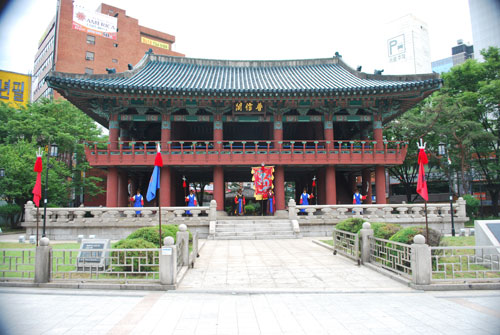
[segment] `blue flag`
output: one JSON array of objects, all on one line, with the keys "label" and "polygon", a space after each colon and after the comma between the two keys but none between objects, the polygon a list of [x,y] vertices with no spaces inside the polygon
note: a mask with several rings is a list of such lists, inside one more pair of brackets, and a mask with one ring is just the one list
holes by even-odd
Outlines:
[{"label": "blue flag", "polygon": [[160,168],[159,166],[155,166],[150,180],[146,196],[147,200],[150,201],[156,197],[156,192],[160,187]]}]

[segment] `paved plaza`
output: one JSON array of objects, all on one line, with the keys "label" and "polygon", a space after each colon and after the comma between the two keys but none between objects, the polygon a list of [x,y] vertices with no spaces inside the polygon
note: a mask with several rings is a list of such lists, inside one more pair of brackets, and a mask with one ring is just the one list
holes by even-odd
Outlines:
[{"label": "paved plaza", "polygon": [[355,261],[339,255],[334,256],[330,250],[313,243],[311,238],[281,240],[212,240],[206,241],[194,268],[188,271],[180,286],[180,290],[279,290],[311,291],[332,290],[336,292],[371,291],[412,291],[409,287],[365,267],[356,265]]},{"label": "paved plaza", "polygon": [[154,292],[98,291],[51,289],[1,288],[0,292],[1,314],[3,327],[7,334],[213,334],[440,334],[498,334],[500,329],[500,291],[476,291],[423,293],[418,291],[393,293],[265,293],[261,294],[205,293],[191,293],[184,291]]},{"label": "paved plaza", "polygon": [[104,290],[82,290],[51,288],[0,288],[0,334],[275,334],[500,334],[500,291],[421,292],[417,291],[339,255],[333,256],[331,251],[313,243],[311,239],[298,240],[206,241],[194,269],[189,270],[178,290],[169,292]]}]

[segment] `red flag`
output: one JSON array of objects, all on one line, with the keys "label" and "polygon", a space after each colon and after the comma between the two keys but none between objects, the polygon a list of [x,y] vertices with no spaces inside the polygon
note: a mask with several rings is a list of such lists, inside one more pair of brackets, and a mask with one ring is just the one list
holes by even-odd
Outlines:
[{"label": "red flag", "polygon": [[428,164],[428,159],[426,154],[423,148],[422,147],[419,151],[418,158],[419,169],[417,185],[417,193],[422,196],[422,198],[428,201],[428,193],[427,184],[425,176],[425,171],[424,164]]},{"label": "red flag", "polygon": [[37,205],[35,206],[39,207],[39,203],[42,196],[41,191],[41,173],[43,168],[42,164],[42,160],[40,156],[37,156],[37,158],[34,167],[34,171],[37,172],[37,177],[36,182],[32,191],[33,195],[33,202]]}]

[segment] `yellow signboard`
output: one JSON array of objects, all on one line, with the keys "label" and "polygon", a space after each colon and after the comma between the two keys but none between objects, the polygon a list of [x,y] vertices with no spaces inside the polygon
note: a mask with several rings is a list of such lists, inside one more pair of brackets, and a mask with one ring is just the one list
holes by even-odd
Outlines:
[{"label": "yellow signboard", "polygon": [[10,72],[0,70],[0,101],[5,103],[14,105],[19,107],[22,106],[26,106],[30,102],[31,90],[31,76]]},{"label": "yellow signboard", "polygon": [[170,49],[170,45],[166,43],[161,42],[154,40],[141,36],[141,41],[142,43],[157,47],[168,50]]}]

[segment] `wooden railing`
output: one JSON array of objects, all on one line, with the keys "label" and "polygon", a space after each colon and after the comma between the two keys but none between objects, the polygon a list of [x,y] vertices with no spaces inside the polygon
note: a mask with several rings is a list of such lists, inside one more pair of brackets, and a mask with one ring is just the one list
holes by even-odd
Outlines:
[{"label": "wooden railing", "polygon": [[[379,144],[375,141],[347,140],[324,141],[314,140],[289,140],[277,141],[273,140],[219,141],[173,141],[161,142],[161,149],[166,165],[171,161],[176,164],[187,164],[207,162],[209,164],[234,164],[234,158],[239,162],[246,161],[253,161],[257,156],[272,164],[284,163],[295,160],[295,164],[326,163],[331,162],[365,164],[383,163],[388,164],[395,164],[402,163],[406,155],[407,143],[399,141],[385,141]],[[86,155],[91,165],[105,165],[125,163],[142,165],[146,162],[153,161],[147,156],[156,154],[157,141],[116,141],[103,143],[89,142],[86,146]]]}]

